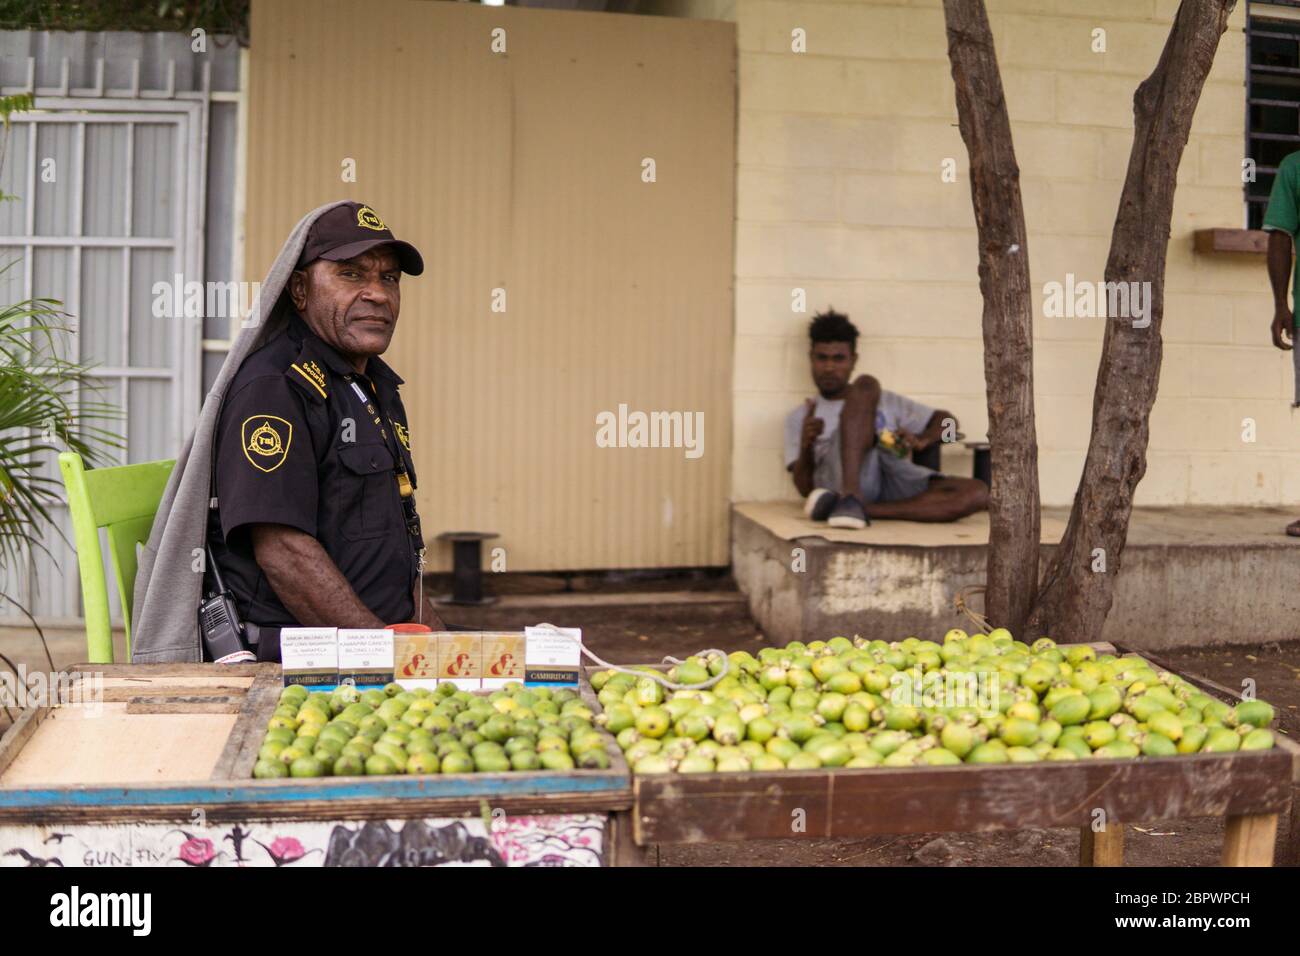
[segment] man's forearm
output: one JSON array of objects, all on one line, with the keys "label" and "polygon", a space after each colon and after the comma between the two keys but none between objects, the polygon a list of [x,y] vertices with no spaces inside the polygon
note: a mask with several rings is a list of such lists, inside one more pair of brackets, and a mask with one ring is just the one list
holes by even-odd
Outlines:
[{"label": "man's forearm", "polygon": [[813,489],[815,463],[814,452],[810,449],[802,452],[792,468],[792,475],[795,486],[799,493],[806,497]]},{"label": "man's forearm", "polygon": [[1269,231],[1269,238],[1267,252],[1267,264],[1270,282],[1276,307],[1287,308],[1292,266],[1292,240],[1289,234],[1281,230],[1274,229]]},{"label": "man's forearm", "polygon": [[282,525],[255,525],[251,529],[255,558],[279,599],[300,624],[306,626],[333,626],[359,628],[378,628],[386,624],[364,605],[317,539],[299,530]]}]

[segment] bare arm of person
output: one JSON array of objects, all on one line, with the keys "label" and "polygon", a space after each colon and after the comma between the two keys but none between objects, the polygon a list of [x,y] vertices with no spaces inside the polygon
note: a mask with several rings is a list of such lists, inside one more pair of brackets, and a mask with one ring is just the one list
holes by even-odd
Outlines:
[{"label": "bare arm of person", "polygon": [[801,495],[806,497],[813,489],[815,462],[814,449],[815,441],[824,428],[824,421],[812,415],[817,403],[812,398],[806,401],[806,412],[802,423],[798,458],[791,468],[792,476],[796,488]]},{"label": "bare arm of person", "polygon": [[930,418],[925,429],[919,435],[912,435],[904,431],[903,436],[904,441],[912,450],[921,451],[942,440],[945,427],[950,420],[954,435],[958,427],[956,419],[951,412],[944,410],[937,410]]},{"label": "bare arm of person", "polygon": [[385,624],[364,605],[317,539],[297,529],[285,525],[255,524],[250,526],[255,558],[279,599],[301,625],[359,628],[382,628]]},{"label": "bare arm of person", "polygon": [[1289,234],[1279,229],[1271,229],[1269,233],[1267,256],[1267,267],[1274,300],[1274,314],[1271,326],[1272,341],[1276,348],[1291,351],[1293,343],[1294,318],[1288,301],[1288,297],[1292,268],[1292,240]]}]

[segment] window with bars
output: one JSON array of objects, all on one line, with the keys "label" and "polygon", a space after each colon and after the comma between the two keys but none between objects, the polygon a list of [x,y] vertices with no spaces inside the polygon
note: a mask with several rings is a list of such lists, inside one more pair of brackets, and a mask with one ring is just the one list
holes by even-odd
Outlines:
[{"label": "window with bars", "polygon": [[1277,168],[1284,157],[1300,148],[1300,3],[1293,0],[1275,0],[1269,4],[1251,3],[1248,8],[1246,36],[1247,58],[1247,131],[1246,155],[1255,161],[1254,182],[1246,176],[1245,191],[1248,229],[1260,229]]}]

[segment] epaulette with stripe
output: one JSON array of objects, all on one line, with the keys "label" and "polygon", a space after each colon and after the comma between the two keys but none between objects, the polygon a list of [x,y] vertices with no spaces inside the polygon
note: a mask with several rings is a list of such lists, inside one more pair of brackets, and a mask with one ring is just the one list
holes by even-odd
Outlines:
[{"label": "epaulette with stripe", "polygon": [[327,381],[324,371],[315,361],[300,359],[300,361],[292,364],[286,372],[287,377],[311,397],[323,400],[327,398]]}]

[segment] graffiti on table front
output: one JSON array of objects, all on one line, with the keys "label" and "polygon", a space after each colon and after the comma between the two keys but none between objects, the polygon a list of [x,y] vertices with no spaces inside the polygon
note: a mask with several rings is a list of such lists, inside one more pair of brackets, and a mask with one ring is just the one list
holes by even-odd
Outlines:
[{"label": "graffiti on table front", "polygon": [[250,822],[182,829],[169,824],[143,823],[134,824],[0,827],[0,865],[37,867],[206,866],[600,866],[605,816],[596,813],[489,818],[404,820],[336,823],[289,821]]}]

